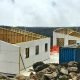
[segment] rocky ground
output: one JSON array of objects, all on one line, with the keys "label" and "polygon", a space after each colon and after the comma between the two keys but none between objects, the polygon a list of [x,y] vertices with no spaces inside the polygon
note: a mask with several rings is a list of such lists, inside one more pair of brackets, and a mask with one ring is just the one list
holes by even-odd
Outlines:
[{"label": "rocky ground", "polygon": [[[6,76],[1,74],[0,76],[0,80],[80,80],[80,63],[76,62],[71,62],[64,64],[55,64],[51,63],[49,64],[45,64],[42,62],[38,62],[34,64],[33,65],[33,71],[32,70],[29,76],[24,76],[20,74],[15,76],[15,77],[11,79],[12,78],[6,77]],[[34,70],[35,74],[33,73]]]}]

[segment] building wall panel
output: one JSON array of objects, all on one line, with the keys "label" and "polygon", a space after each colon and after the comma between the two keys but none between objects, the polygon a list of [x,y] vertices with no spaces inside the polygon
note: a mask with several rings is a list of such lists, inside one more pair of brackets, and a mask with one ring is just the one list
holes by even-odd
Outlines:
[{"label": "building wall panel", "polygon": [[[21,47],[21,54],[26,68],[32,66],[33,64],[34,63],[40,61],[49,60],[50,56],[50,38],[43,38],[45,39],[35,40],[27,42],[26,42],[15,44]],[[30,49],[29,58],[24,57],[26,56],[25,53],[25,49],[28,48]],[[35,53],[35,49],[36,45],[39,45],[39,55],[36,55]],[[48,45],[48,50],[49,51],[45,52],[45,43],[49,44]]]},{"label": "building wall panel", "polygon": [[64,38],[64,46],[68,46],[69,44],[68,45],[68,40],[76,40],[76,42],[80,40],[80,38],[68,35],[60,33],[53,32],[53,46],[56,45],[57,45],[57,38]]},{"label": "building wall panel", "polygon": [[19,73],[19,47],[11,44],[9,43],[3,42],[5,41],[0,41],[0,72],[13,74],[16,73],[14,74]]}]

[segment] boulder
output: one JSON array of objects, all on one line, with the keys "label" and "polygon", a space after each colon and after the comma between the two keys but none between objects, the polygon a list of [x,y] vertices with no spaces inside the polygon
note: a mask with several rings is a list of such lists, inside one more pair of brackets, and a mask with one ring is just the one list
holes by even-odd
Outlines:
[{"label": "boulder", "polygon": [[63,75],[64,74],[68,75],[68,69],[64,67],[63,68],[62,66],[60,71]]},{"label": "boulder", "polygon": [[68,66],[71,67],[77,67],[77,65],[78,63],[74,61],[72,61],[68,63]]},{"label": "boulder", "polygon": [[38,72],[48,67],[50,65],[46,64],[42,63],[44,62],[38,62],[33,64],[33,68],[35,72]]},{"label": "boulder", "polygon": [[19,74],[17,75],[16,76],[16,80],[26,80],[26,77],[24,75],[20,74]]},{"label": "boulder", "polygon": [[71,72],[77,72],[78,71],[78,67],[68,67],[68,71]]}]

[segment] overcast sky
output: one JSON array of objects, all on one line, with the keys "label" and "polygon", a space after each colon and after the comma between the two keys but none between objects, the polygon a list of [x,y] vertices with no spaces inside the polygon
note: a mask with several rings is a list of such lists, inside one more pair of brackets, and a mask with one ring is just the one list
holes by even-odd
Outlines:
[{"label": "overcast sky", "polygon": [[0,0],[0,25],[17,26],[25,26],[29,27],[29,26],[33,27],[31,26],[50,27],[48,26],[53,27],[58,27],[73,26],[80,26],[80,0]]}]

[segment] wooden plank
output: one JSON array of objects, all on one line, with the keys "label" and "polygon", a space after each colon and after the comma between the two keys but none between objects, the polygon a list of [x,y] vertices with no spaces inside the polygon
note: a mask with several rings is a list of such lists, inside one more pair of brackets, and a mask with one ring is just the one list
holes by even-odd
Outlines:
[{"label": "wooden plank", "polygon": [[18,29],[13,28],[9,29],[0,28],[0,39],[7,42],[14,44],[15,43],[24,42],[34,40],[42,38],[44,38],[44,36],[31,32]]}]

